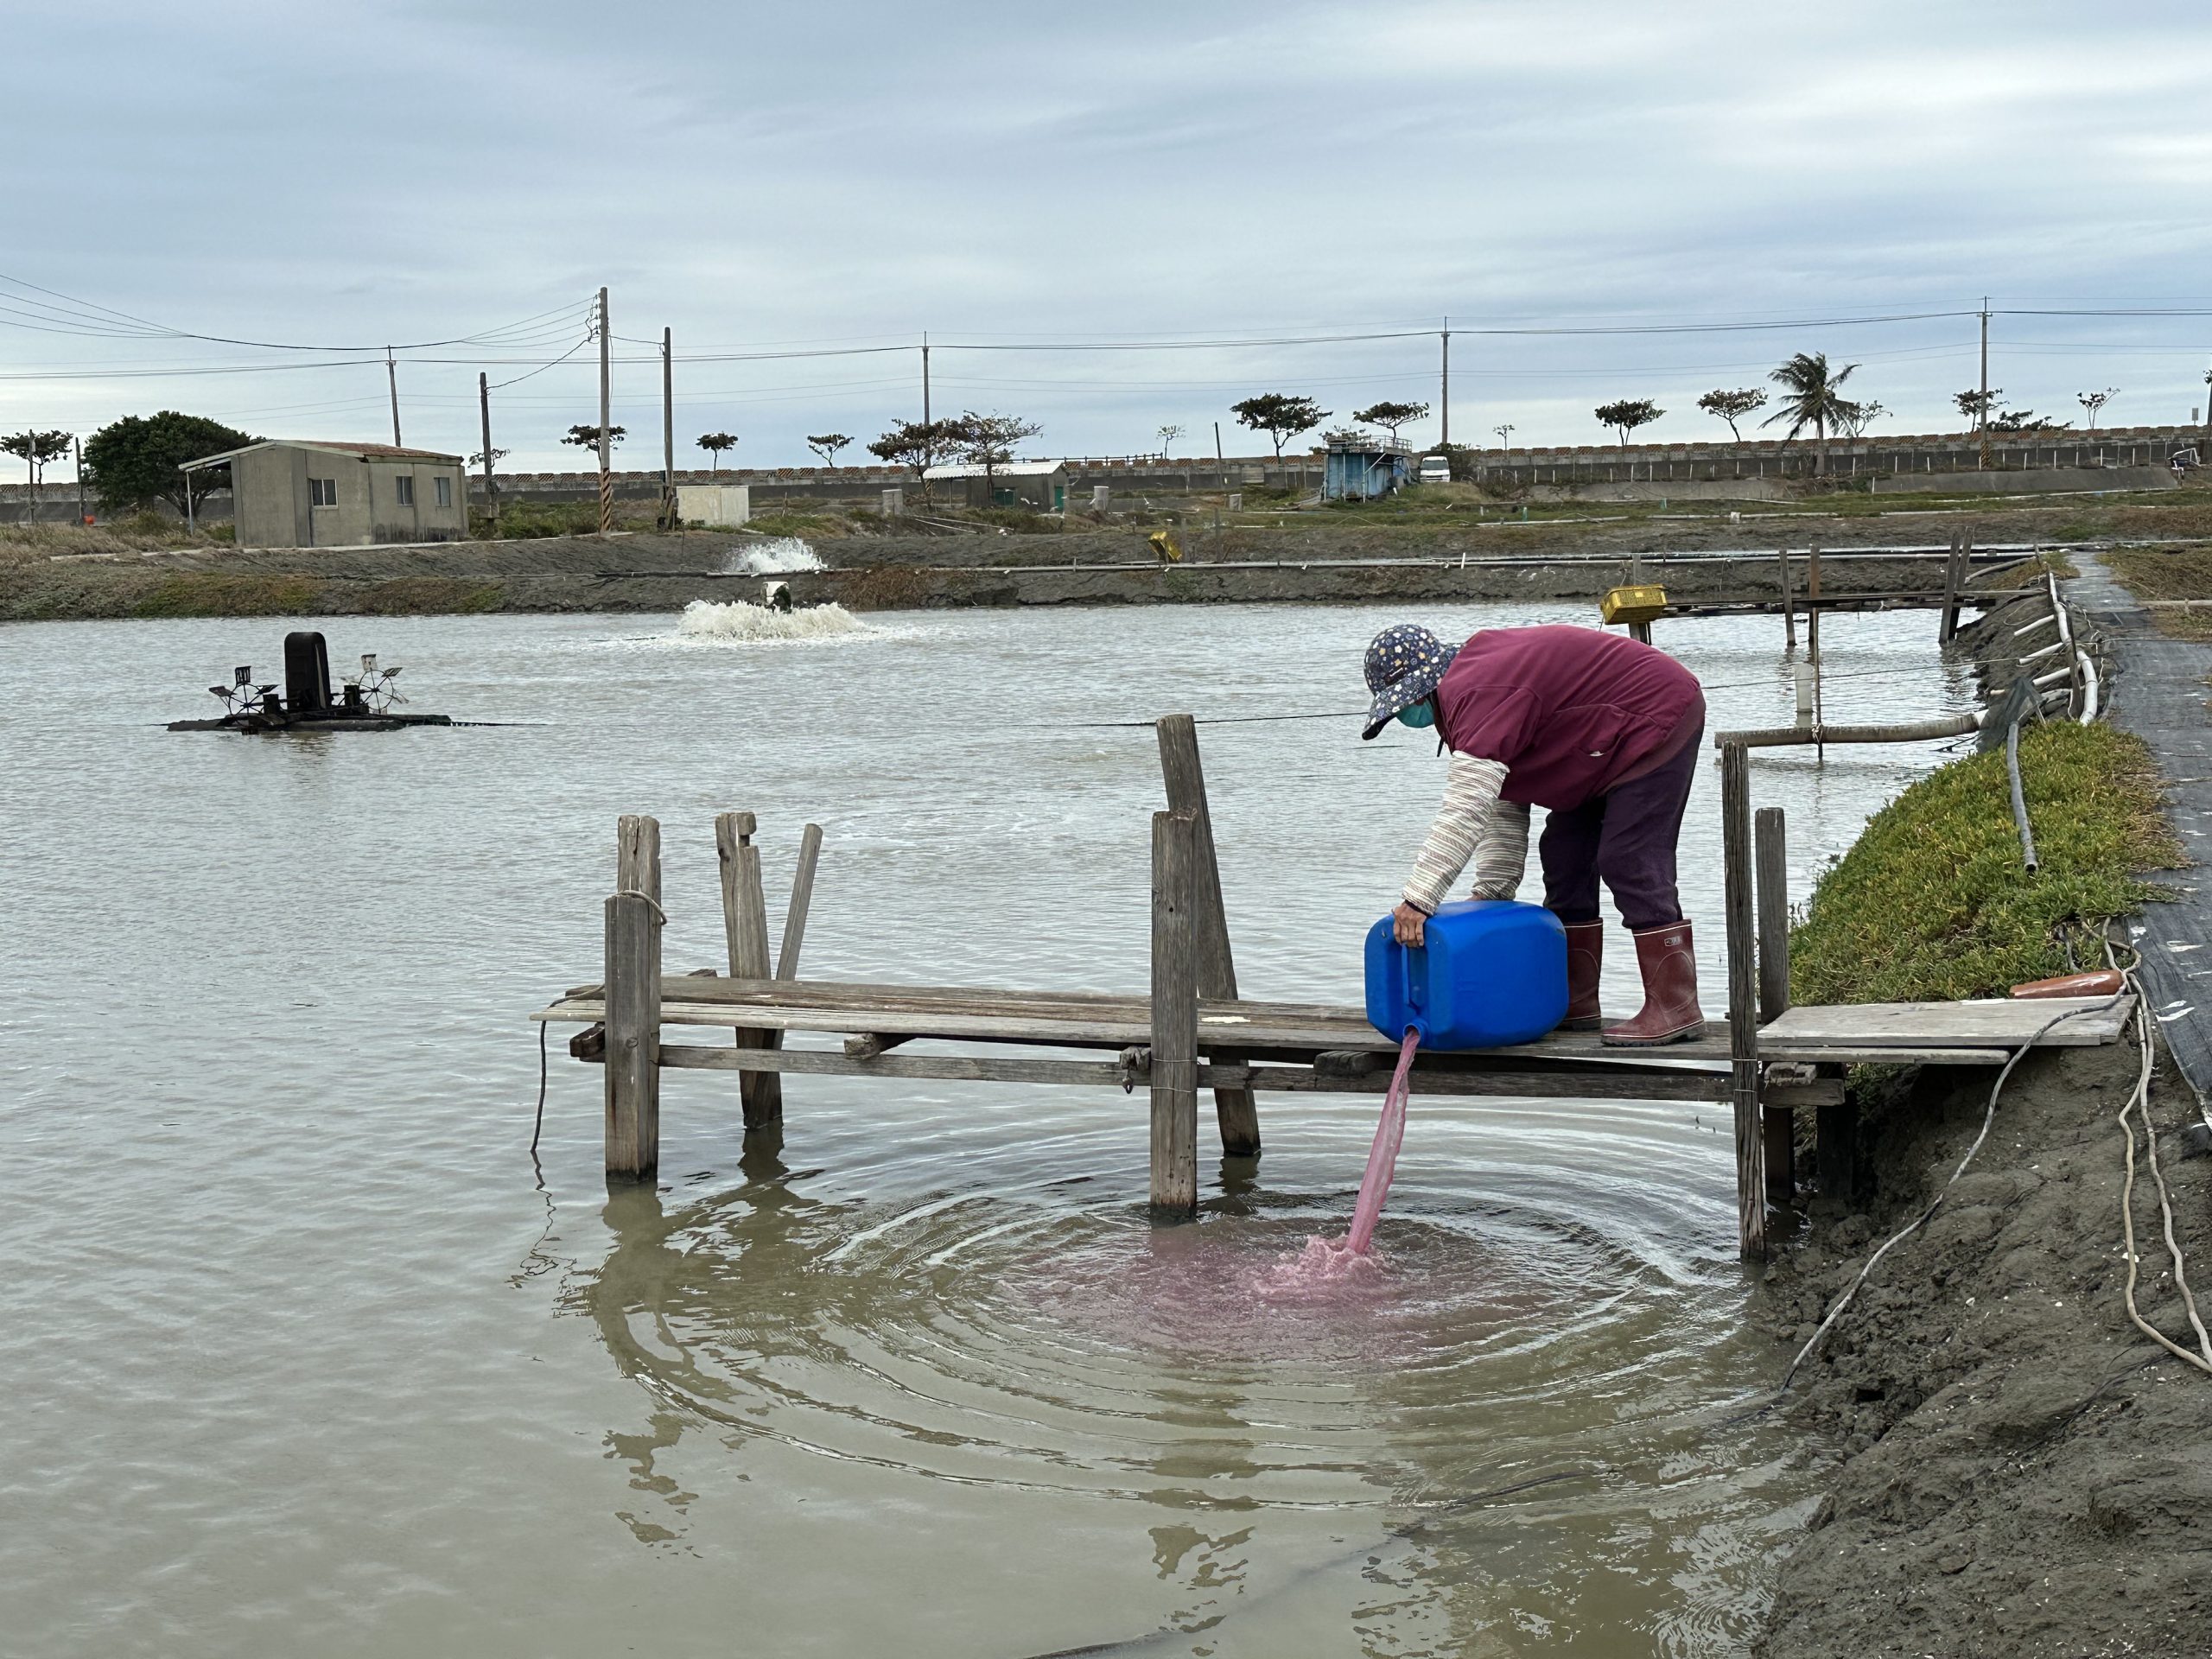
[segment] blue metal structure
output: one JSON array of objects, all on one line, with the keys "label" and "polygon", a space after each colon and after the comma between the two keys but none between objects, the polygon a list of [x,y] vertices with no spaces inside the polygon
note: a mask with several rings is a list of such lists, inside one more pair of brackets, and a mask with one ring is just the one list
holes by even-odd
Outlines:
[{"label": "blue metal structure", "polygon": [[1322,493],[1324,500],[1363,500],[1385,498],[1411,481],[1413,461],[1408,451],[1378,442],[1369,447],[1331,443],[1326,452]]}]

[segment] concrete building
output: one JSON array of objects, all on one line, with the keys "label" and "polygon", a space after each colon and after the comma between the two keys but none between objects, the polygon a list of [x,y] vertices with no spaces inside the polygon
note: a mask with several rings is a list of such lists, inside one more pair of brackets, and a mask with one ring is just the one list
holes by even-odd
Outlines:
[{"label": "concrete building", "polygon": [[468,484],[461,456],[383,444],[269,440],[186,463],[185,471],[226,464],[231,468],[232,510],[238,544],[251,547],[344,547],[457,540],[468,535]]},{"label": "concrete building", "polygon": [[993,466],[988,481],[983,466],[972,464],[931,466],[924,475],[934,492],[942,487],[946,498],[969,506],[1026,505],[1040,511],[1059,512],[1065,508],[1069,474],[1065,462],[1058,461],[1007,461]]}]

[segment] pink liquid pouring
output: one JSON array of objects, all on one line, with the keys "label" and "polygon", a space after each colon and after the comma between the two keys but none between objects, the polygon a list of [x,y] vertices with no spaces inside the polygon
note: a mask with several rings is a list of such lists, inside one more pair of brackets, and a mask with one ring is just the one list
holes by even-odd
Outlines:
[{"label": "pink liquid pouring", "polygon": [[1310,1238],[1301,1255],[1284,1263],[1280,1281],[1285,1287],[1342,1279],[1373,1266],[1372,1241],[1392,1183],[1403,1135],[1409,1090],[1408,1076],[1419,1042],[1419,1033],[1408,1028],[1404,1037],[1398,1062],[1382,1106],[1349,1231],[1342,1239]]}]

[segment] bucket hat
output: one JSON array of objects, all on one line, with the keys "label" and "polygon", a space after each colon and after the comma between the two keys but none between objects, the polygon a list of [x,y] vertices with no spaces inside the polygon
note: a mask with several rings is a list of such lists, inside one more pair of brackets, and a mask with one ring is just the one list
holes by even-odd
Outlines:
[{"label": "bucket hat", "polygon": [[1400,624],[1386,628],[1375,638],[1366,652],[1363,668],[1366,683],[1373,696],[1363,739],[1370,741],[1402,710],[1421,701],[1435,690],[1459,648],[1444,645],[1432,632],[1417,625]]}]

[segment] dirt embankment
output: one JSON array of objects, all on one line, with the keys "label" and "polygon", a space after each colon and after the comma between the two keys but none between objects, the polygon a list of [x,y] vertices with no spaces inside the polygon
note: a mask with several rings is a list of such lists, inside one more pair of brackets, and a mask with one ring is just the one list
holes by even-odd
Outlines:
[{"label": "dirt embankment", "polygon": [[[2124,1142],[2114,1119],[2133,1082],[2137,1051],[2127,1046],[2039,1052],[2006,1084],[1989,1140],[1929,1226],[1888,1255],[1801,1376],[1788,1410],[1808,1431],[1840,1440],[1847,1453],[1802,1544],[1784,1565],[1762,1653],[1777,1659],[1879,1659],[1887,1656],[2072,1659],[2089,1655],[2202,1656],[2212,1645],[2212,1381],[2158,1349],[2125,1319],[2120,1239]],[[1762,1300],[1777,1341],[1796,1347],[1881,1241],[1923,1208],[1956,1166],[1981,1123],[1993,1072],[1933,1069],[1861,1127],[1866,1207],[1822,1219],[1769,1270]],[[2161,1075],[2152,1106],[2184,1257],[2212,1280],[2212,1169],[2183,1087]],[[2147,1168],[2134,1195],[2142,1313],[2170,1338],[2188,1342],[2189,1326],[2165,1258]]]},{"label": "dirt embankment", "polygon": [[[1325,520],[1287,527],[1198,533],[1184,562],[1161,568],[1138,531],[1115,529],[1052,534],[827,537],[813,544],[827,569],[789,577],[798,603],[837,601],[855,609],[1068,604],[1590,599],[1630,578],[1628,556],[1561,526],[1536,526],[1534,538],[1472,536],[1446,544],[1427,531],[1337,525]],[[729,575],[736,556],[763,546],[760,538],[696,533],[457,543],[429,547],[268,550],[213,550],[21,559],[0,568],[0,619],[673,610],[695,599],[757,599],[758,579]],[[1778,567],[1770,556],[1670,563],[1651,548],[1644,572],[1681,600],[1778,594]],[[1824,575],[1828,592],[1931,592],[1942,585],[1941,559],[1867,556],[1830,560]]]}]

